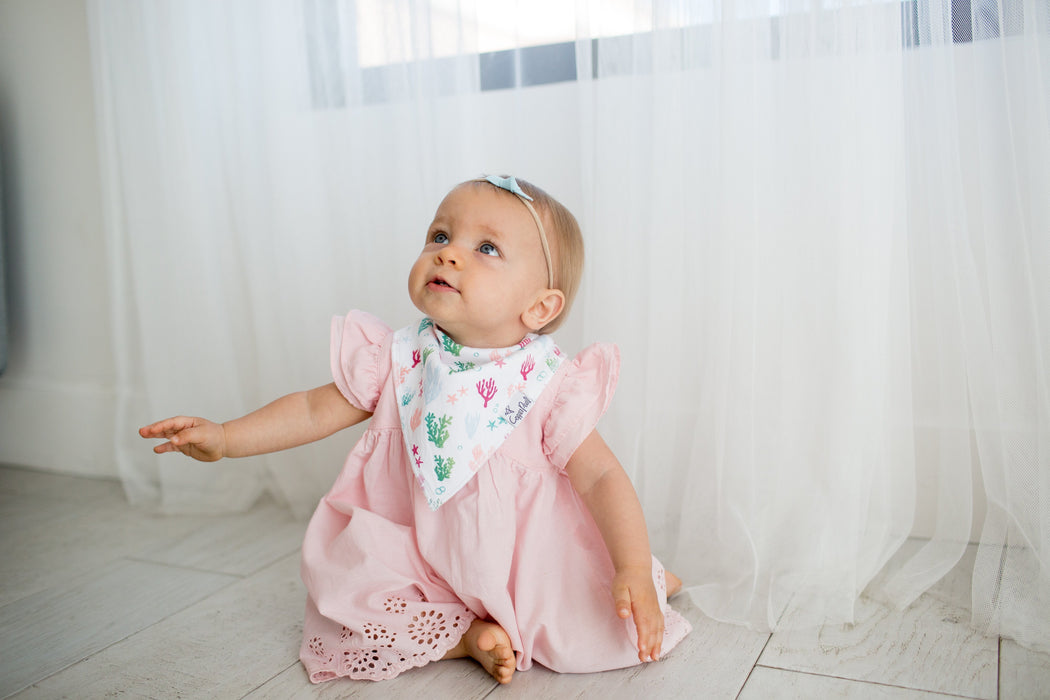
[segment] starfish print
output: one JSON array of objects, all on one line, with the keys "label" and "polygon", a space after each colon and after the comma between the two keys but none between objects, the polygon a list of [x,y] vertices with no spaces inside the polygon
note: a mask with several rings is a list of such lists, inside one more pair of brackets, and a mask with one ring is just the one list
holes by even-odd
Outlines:
[{"label": "starfish print", "polygon": [[468,388],[466,387],[461,387],[458,393],[460,397],[465,396],[468,392]]},{"label": "starfish print", "polygon": [[417,467],[421,467],[423,463],[423,461],[421,458],[417,457],[415,460]]},{"label": "starfish print", "polygon": [[505,362],[502,358],[498,358],[494,360],[495,365],[497,368],[501,368],[505,366]]},{"label": "starfish print", "polygon": [[457,400],[458,400],[459,396],[455,393],[448,395],[447,400],[448,403],[454,405]]},{"label": "starfish print", "polygon": [[495,420],[488,422],[488,427],[490,430],[494,430],[496,426],[496,422]]},{"label": "starfish print", "polygon": [[413,444],[412,448],[412,452],[414,456],[418,456],[419,455],[419,451],[418,445]]}]

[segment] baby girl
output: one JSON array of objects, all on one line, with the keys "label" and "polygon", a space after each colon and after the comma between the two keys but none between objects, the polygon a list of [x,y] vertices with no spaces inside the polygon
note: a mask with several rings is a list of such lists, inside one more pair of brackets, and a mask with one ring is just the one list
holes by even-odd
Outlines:
[{"label": "baby girl", "polygon": [[283,397],[244,417],[221,424],[182,415],[140,429],[142,437],[167,439],[153,449],[158,453],[177,451],[202,461],[272,452],[313,441],[370,418],[371,422],[311,520],[303,544],[302,574],[308,593],[301,660],[314,683],[342,676],[380,680],[439,659],[472,656],[501,684],[536,661],[558,672],[594,672],[655,660],[685,637],[691,626],[665,602],[682,584],[651,555],[642,509],[627,474],[594,427],[612,398],[620,362],[614,345],[594,345],[568,359],[548,335],[565,316],[577,289],[583,262],[582,238],[573,215],[544,191],[520,179],[491,177],[458,184],[441,202],[408,280],[410,298],[425,317],[398,332],[360,311],[332,321],[332,384]]}]

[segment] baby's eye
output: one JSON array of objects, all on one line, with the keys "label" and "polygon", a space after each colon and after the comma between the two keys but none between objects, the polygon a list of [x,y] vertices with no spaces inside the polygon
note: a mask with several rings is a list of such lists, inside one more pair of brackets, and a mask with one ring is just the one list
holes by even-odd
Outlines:
[{"label": "baby's eye", "polygon": [[447,244],[449,241],[448,235],[442,232],[438,232],[433,235],[431,240],[436,243],[443,244]]},{"label": "baby's eye", "polygon": [[478,249],[482,254],[492,256],[499,256],[499,251],[493,244],[489,243],[483,243]]}]

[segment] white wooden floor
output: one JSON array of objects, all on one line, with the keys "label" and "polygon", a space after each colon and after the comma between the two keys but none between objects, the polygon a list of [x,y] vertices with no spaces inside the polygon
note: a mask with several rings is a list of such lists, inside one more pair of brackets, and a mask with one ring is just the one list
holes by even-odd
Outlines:
[{"label": "white wooden floor", "polygon": [[674,603],[693,622],[695,633],[661,662],[622,671],[588,675],[557,675],[537,666],[500,688],[471,660],[440,662],[381,683],[338,681],[312,687],[297,661],[304,592],[298,576],[298,549],[304,525],[273,505],[261,505],[245,515],[217,517],[156,517],[128,507],[118,484],[0,467],[0,698],[95,698],[100,697],[209,698],[540,698],[868,698],[905,699],[957,697],[1007,700],[1050,697],[1050,656],[1032,653],[1006,640],[978,636],[967,627],[965,611],[951,606],[933,591],[904,612],[893,612],[873,603],[863,603],[856,624],[809,631],[760,634],[707,619],[681,595]]}]

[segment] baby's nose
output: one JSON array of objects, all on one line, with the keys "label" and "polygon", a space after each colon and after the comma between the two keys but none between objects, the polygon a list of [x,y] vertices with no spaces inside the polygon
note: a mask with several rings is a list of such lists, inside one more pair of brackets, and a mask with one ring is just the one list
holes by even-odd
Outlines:
[{"label": "baby's nose", "polygon": [[439,263],[457,266],[461,264],[464,259],[461,251],[451,245],[447,245],[440,249],[437,254],[437,259]]}]

